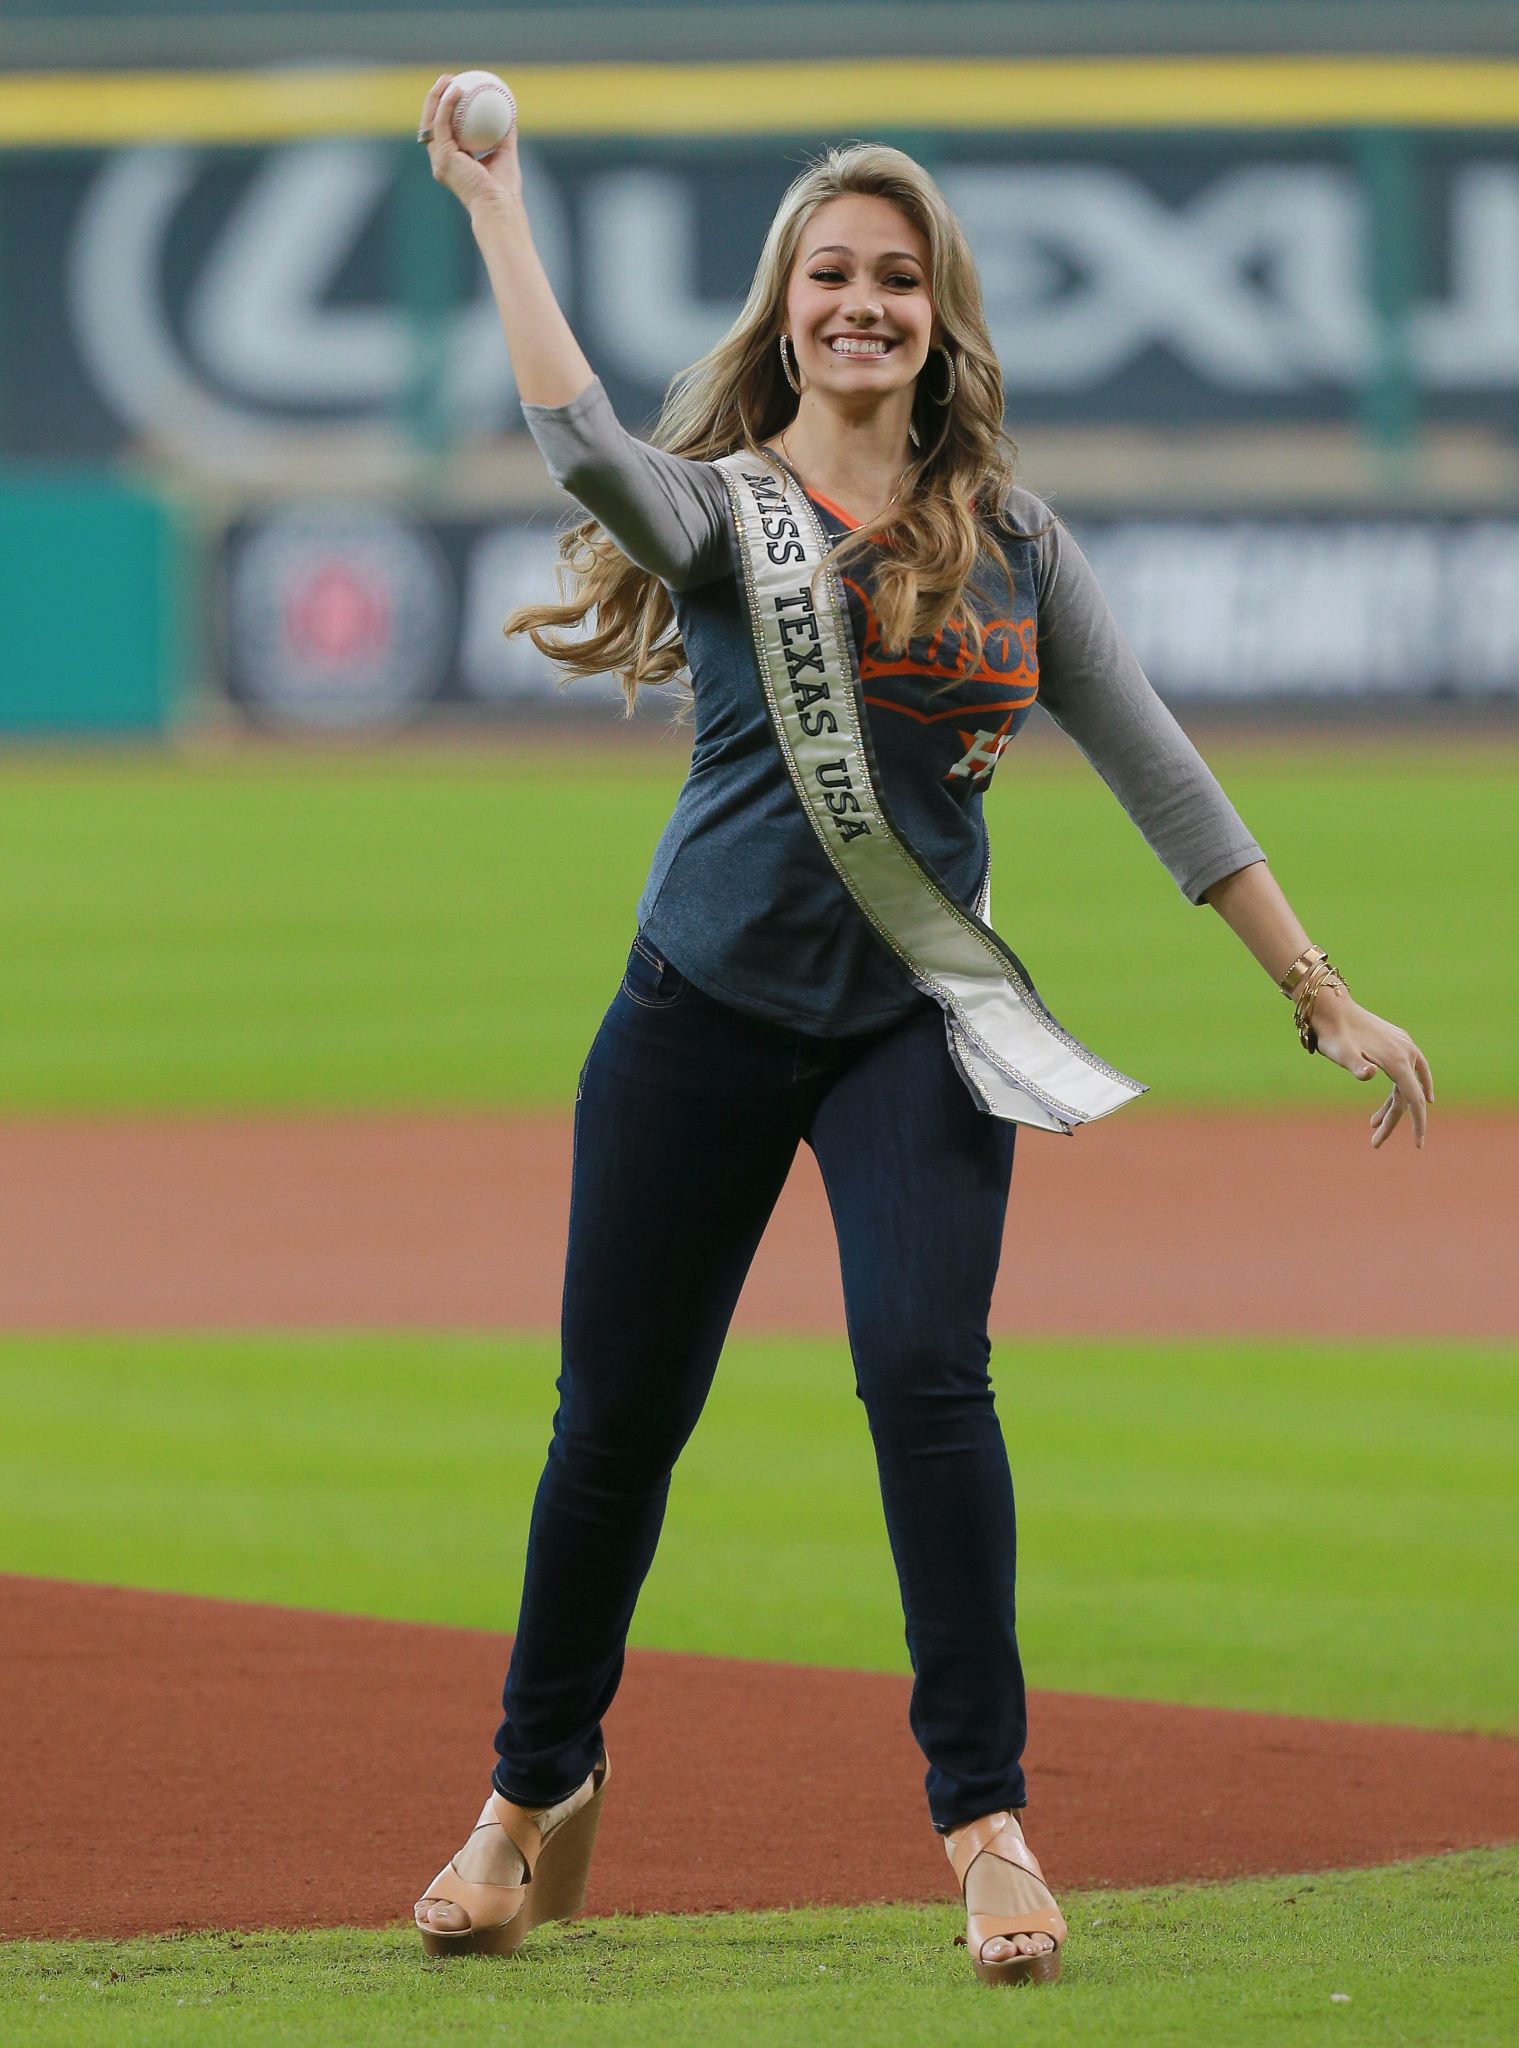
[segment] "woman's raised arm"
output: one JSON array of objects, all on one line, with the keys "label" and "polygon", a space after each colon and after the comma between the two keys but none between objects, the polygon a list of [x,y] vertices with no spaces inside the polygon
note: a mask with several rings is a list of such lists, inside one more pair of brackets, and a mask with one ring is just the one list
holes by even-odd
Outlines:
[{"label": "woman's raised arm", "polygon": [[535,246],[524,205],[516,126],[485,161],[477,161],[453,138],[453,75],[444,73],[426,95],[419,127],[433,132],[428,149],[433,177],[465,205],[493,287],[520,395],[523,402],[554,407],[571,401],[592,382],[593,373],[556,299]]},{"label": "woman's raised arm", "polygon": [[553,477],[600,523],[629,559],[676,590],[688,589],[726,572],[732,565],[726,490],[713,467],[653,448],[621,428],[557,301],[532,238],[523,196],[516,127],[486,161],[478,162],[456,144],[452,130],[451,74],[443,74],[425,98],[420,126],[433,132],[429,152],[434,177],[465,205],[492,285],[527,422]]}]

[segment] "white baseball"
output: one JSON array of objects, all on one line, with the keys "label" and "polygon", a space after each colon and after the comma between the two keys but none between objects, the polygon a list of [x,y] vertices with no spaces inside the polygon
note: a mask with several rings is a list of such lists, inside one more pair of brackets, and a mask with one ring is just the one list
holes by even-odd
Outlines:
[{"label": "white baseball", "polygon": [[510,134],[516,118],[515,100],[508,86],[500,77],[486,70],[469,70],[456,75],[449,90],[451,96],[453,133],[458,145],[478,160],[491,154]]}]

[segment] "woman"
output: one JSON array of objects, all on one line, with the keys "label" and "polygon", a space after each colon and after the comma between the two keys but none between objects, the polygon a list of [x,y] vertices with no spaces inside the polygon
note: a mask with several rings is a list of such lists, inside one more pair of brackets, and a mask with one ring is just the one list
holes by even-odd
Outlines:
[{"label": "woman", "polygon": [[[1208,901],[1295,1003],[1302,1040],[1363,1079],[1382,1069],[1395,1085],[1371,1120],[1379,1146],[1407,1113],[1422,1146],[1432,1077],[1407,1033],[1360,1008],[1293,914],[1237,813],[1137,668],[1077,548],[1036,498],[1012,487],[1000,381],[964,236],[929,177],[900,151],[858,144],[808,168],[783,200],[735,327],[672,391],[653,448],[622,431],[553,297],[529,235],[514,134],[483,163],[454,145],[447,74],[427,94],[420,129],[436,176],[466,207],[496,295],[526,417],[552,472],[591,516],[566,542],[570,594],[508,621],[576,674],[619,673],[628,696],[689,669],[697,723],[691,769],[646,884],[625,976],[586,1060],[577,1097],[559,1410],[534,1512],[491,1791],[473,1833],[415,1908],[429,1953],[511,1952],[538,1921],[579,1910],[607,1773],[599,1725],[619,1683],[626,1632],[657,1541],[672,1466],[699,1415],[747,1268],[801,1141],[814,1147],[837,1226],[852,1357],[873,1440],[914,1670],[910,1723],[927,1759],[929,1813],[963,1889],[975,1972],[990,1983],[1055,1977],[1066,1925],[1022,1835],[1024,1696],[1014,1625],[1014,1499],[988,1373],[988,1318],[1019,1120],[1068,1129],[1086,1117],[1034,1082],[991,1115],[970,1061],[977,1032],[911,971],[911,945],[876,914],[858,835],[875,834],[953,940],[980,945],[1016,1018],[1079,1083],[1096,1075],[1096,1115],[1138,1089],[1060,1031],[985,925],[988,858],[980,795],[1037,695],[1103,774],[1191,902]],[[823,638],[805,583],[761,619],[766,561],[809,560],[805,526],[843,582],[829,585],[872,720],[862,744],[881,799],[872,824],[826,762],[827,811],[796,765],[814,721],[855,714],[824,681]]]}]

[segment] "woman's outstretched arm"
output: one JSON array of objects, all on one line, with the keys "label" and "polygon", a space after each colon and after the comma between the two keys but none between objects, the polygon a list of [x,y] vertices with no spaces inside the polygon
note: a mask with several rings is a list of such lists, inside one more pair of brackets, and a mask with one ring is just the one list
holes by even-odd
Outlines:
[{"label": "woman's outstretched arm", "polygon": [[[1190,901],[1214,908],[1277,983],[1310,942],[1265,859],[1212,773],[1144,675],[1074,538],[1056,523],[1040,540],[1039,630],[1040,700],[1094,763]],[[1380,1146],[1409,1112],[1416,1144],[1423,1143],[1433,1082],[1427,1060],[1405,1031],[1364,1009],[1346,993],[1328,984],[1315,996],[1312,1023],[1318,1050],[1363,1081],[1381,1069],[1395,1085],[1371,1119],[1373,1147]],[[1041,500],[1016,490],[1008,503],[1015,524],[1026,534],[1048,524],[1051,514]]]},{"label": "woman's outstretched arm", "polygon": [[[1416,1146],[1423,1147],[1427,1122],[1427,1105],[1433,1101],[1432,1074],[1426,1057],[1407,1032],[1362,1007],[1343,989],[1327,983],[1313,1000],[1312,1025],[1317,1049],[1362,1081],[1382,1070],[1394,1085],[1371,1118],[1373,1148],[1378,1147],[1393,1131],[1405,1113],[1410,1113]],[[1311,941],[1266,863],[1257,862],[1219,880],[1204,891],[1203,900],[1216,910],[1273,980],[1279,982]]]}]

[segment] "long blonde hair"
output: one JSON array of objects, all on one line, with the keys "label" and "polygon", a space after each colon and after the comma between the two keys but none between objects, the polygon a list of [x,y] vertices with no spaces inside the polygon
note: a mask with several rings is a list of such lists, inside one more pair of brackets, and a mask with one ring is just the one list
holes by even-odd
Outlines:
[{"label": "long blonde hair", "polygon": [[[859,142],[828,150],[800,173],[787,191],[770,226],[744,307],[726,336],[671,384],[651,441],[668,452],[705,461],[759,445],[792,420],[798,403],[783,374],[779,350],[789,280],[803,226],[818,206],[845,193],[879,196],[893,203],[925,235],[936,329],[954,362],[954,393],[948,405],[934,403],[949,381],[944,358],[933,349],[915,390],[911,417],[920,441],[895,504],[831,548],[825,566],[837,565],[872,545],[883,547],[872,594],[884,646],[894,650],[940,630],[963,606],[985,539],[976,514],[1000,516],[1017,451],[1003,431],[1004,387],[984,316],[979,279],[963,230],[931,176],[907,154],[889,146]],[[505,620],[506,634],[524,633],[572,679],[617,674],[632,716],[639,687],[669,682],[685,669],[685,655],[666,586],[629,560],[594,518],[566,530],[559,543],[560,602],[521,606]],[[972,611],[959,623],[963,674],[979,667],[985,632]]]}]

